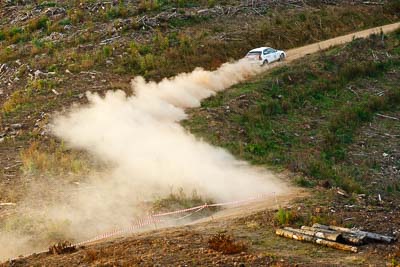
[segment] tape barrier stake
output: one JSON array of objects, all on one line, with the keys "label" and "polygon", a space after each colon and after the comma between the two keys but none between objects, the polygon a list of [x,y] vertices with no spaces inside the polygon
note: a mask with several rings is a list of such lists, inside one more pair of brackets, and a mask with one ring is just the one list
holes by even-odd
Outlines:
[{"label": "tape barrier stake", "polygon": [[151,218],[151,219],[154,225],[156,231],[157,230],[158,230],[156,221],[154,217],[154,212],[151,212],[151,216],[150,214]]}]

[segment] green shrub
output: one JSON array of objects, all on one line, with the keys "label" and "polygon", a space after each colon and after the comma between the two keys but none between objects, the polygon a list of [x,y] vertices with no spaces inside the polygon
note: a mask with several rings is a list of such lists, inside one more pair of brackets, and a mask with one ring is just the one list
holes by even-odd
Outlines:
[{"label": "green shrub", "polygon": [[246,149],[246,151],[254,155],[259,156],[264,156],[267,152],[266,148],[262,145],[258,144],[248,144],[245,149]]},{"label": "green shrub", "polygon": [[186,6],[186,0],[177,0],[177,4],[179,8],[180,6],[182,8]]},{"label": "green shrub", "polygon": [[8,99],[8,100],[3,103],[3,112],[8,113],[14,112],[21,108],[21,106],[27,102],[28,101],[28,97],[25,94],[23,90],[17,90],[13,92]]},{"label": "green shrub", "polygon": [[19,27],[14,27],[10,29],[8,33],[10,37],[17,36],[15,35],[21,34],[23,33],[23,29]]},{"label": "green shrub", "polygon": [[104,57],[108,58],[109,57],[112,55],[112,47],[108,46],[104,46],[102,50],[103,50],[103,53]]},{"label": "green shrub", "polygon": [[38,6],[42,8],[50,7],[54,7],[58,4],[56,2],[48,1],[44,1],[42,2],[38,5]]},{"label": "green shrub", "polygon": [[122,5],[118,6],[120,7],[113,7],[106,12],[106,17],[109,19],[113,19],[120,18],[120,17],[124,18],[128,16],[128,10]]},{"label": "green shrub", "polygon": [[71,25],[71,20],[69,18],[65,18],[59,21],[59,25],[63,26],[70,25]]},{"label": "green shrub", "polygon": [[312,177],[315,179],[323,180],[327,179],[329,180],[333,180],[336,176],[334,171],[329,163],[323,160],[317,159],[310,157],[311,158],[307,160],[306,165],[307,163],[306,168],[304,172],[307,176]]},{"label": "green shrub", "polygon": [[49,26],[50,22],[50,21],[47,16],[44,16],[37,19],[32,20],[28,25],[28,28],[30,32],[35,32],[33,31],[44,29],[42,30],[47,30]]},{"label": "green shrub", "polygon": [[44,42],[38,39],[34,39],[33,38],[32,43],[34,46],[34,47],[39,48],[43,48],[44,46]]},{"label": "green shrub", "polygon": [[315,183],[310,181],[303,177],[302,177],[295,179],[295,183],[299,186],[309,188],[309,187],[313,187],[315,184]]},{"label": "green shrub", "polygon": [[283,226],[290,225],[297,221],[300,217],[299,216],[295,211],[283,209],[281,207],[275,215],[275,220],[278,224]]},{"label": "green shrub", "polygon": [[338,177],[336,180],[337,187],[338,186],[342,188],[347,192],[352,193],[363,193],[363,191],[361,185],[354,179],[356,178],[346,175],[343,176],[345,177]]},{"label": "green shrub", "polygon": [[147,11],[156,10],[160,8],[160,1],[158,0],[140,0],[138,8],[139,13],[142,13]]},{"label": "green shrub", "polygon": [[266,115],[274,115],[281,114],[286,112],[287,106],[282,106],[282,104],[280,100],[274,99],[270,99],[270,100],[264,103],[261,103],[259,106],[261,110],[262,113]]},{"label": "green shrub", "polygon": [[398,16],[400,13],[400,0],[389,0],[391,1],[387,1],[387,2],[384,6],[385,11],[388,13],[393,14]]}]

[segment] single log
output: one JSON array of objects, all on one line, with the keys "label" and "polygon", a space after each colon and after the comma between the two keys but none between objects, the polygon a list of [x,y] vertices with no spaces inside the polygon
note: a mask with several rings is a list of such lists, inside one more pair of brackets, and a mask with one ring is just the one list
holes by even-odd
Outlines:
[{"label": "single log", "polygon": [[316,228],[310,229],[304,229],[302,226],[302,229],[295,229],[290,227],[286,227],[283,229],[296,233],[298,233],[313,236],[319,238],[321,238],[333,241],[338,241],[341,235],[341,233],[335,232],[330,232],[318,231],[320,230]]},{"label": "single log", "polygon": [[288,230],[282,229],[277,229],[276,231],[276,235],[301,241],[304,241],[318,244],[337,249],[348,251],[356,252],[358,251],[357,247],[352,246],[338,243],[333,241],[326,240],[319,238],[299,233],[296,233]]},{"label": "single log", "polygon": [[366,237],[365,235],[359,235],[350,233],[340,232],[334,230],[330,230],[326,229],[312,227],[306,226],[302,226],[301,229],[315,231],[319,231],[324,233],[333,234],[333,233],[340,234],[340,235],[336,241],[340,242],[343,241],[346,243],[349,243],[355,245],[363,245]]},{"label": "single log", "polygon": [[364,231],[356,230],[351,229],[342,227],[334,226],[329,226],[318,224],[314,224],[313,227],[316,228],[331,230],[334,230],[342,232],[349,233],[359,236],[365,235],[367,237],[366,238],[374,240],[381,241],[388,243],[391,243],[397,240],[396,239],[395,237],[387,236],[379,234]]},{"label": "single log", "polygon": [[304,226],[302,226],[301,229],[308,230],[314,230],[323,232],[328,233],[337,233],[337,231],[326,229],[314,227]]},{"label": "single log", "polygon": [[348,243],[355,245],[361,245],[365,243],[366,236],[364,235],[357,235],[349,233],[342,233],[342,237],[345,242]]}]

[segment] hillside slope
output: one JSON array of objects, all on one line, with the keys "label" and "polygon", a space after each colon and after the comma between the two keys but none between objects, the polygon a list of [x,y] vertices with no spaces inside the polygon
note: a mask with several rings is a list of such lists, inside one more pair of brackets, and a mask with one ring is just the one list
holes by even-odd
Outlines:
[{"label": "hillside slope", "polygon": [[[278,213],[283,211],[292,214],[289,220],[285,222],[278,220],[274,211],[265,210],[235,218],[222,218],[195,225],[141,234],[81,248],[73,254],[51,256],[42,254],[12,262],[17,265],[58,265],[63,266],[85,264],[97,265],[112,264],[122,265],[137,264],[146,265],[156,263],[170,264],[233,265],[243,263],[254,265],[262,264],[288,266],[294,263],[321,266],[328,265],[333,262],[345,266],[372,264],[378,266],[387,262],[395,262],[398,258],[398,244],[388,245],[375,244],[363,247],[362,253],[352,256],[347,253],[274,237],[273,228],[283,223],[293,225],[321,222],[357,227],[388,234],[398,234],[398,185],[396,153],[399,133],[398,124],[387,121],[399,117],[398,103],[399,99],[398,79],[399,59],[399,31],[387,36],[375,35],[366,40],[356,40],[348,45],[333,48],[286,66],[278,67],[259,77],[257,81],[240,84],[227,91],[205,101],[202,108],[193,110],[186,124],[192,131],[219,145],[225,146],[234,153],[252,161],[280,167],[287,163],[289,170],[293,164],[290,159],[298,160],[297,153],[310,155],[312,159],[302,156],[305,168],[310,161],[315,167],[324,164],[324,178],[293,168],[294,173],[302,171],[304,175],[291,175],[301,185],[311,186],[321,184],[313,190],[313,198],[301,198],[286,205]],[[214,235],[221,232],[232,234],[247,244],[249,250],[238,255],[225,255],[209,249],[207,241]],[[331,146],[321,145],[333,124],[328,118],[333,118],[336,123],[353,123],[342,127],[352,130],[346,133],[349,141],[335,143]],[[320,149],[331,149],[335,152],[346,153],[344,158],[325,158],[317,155]],[[352,174],[351,168],[356,169],[361,176],[347,177],[343,181],[341,176],[328,176],[328,171],[339,170],[348,175]],[[258,149],[236,148],[234,138],[240,138]],[[344,188],[349,193],[346,197],[336,194],[335,184]],[[287,110],[283,109],[280,102],[269,104],[275,99],[288,99]],[[325,90],[318,79],[325,79],[330,78],[329,88]],[[354,52],[371,48],[371,56]],[[366,154],[376,156],[363,161],[358,158]],[[261,144],[268,145],[267,154],[262,154]],[[369,159],[378,165],[376,169],[369,167]],[[378,112],[383,112],[388,117],[372,116]],[[363,195],[351,194],[355,190],[363,190]],[[385,142],[376,142],[383,137],[378,132],[384,132]],[[375,195],[379,193],[384,201],[378,202]],[[265,131],[265,125],[273,127],[273,131]],[[361,180],[370,176],[372,180]],[[258,109],[259,104],[267,107]],[[306,121],[309,126],[301,127]],[[389,160],[379,160],[389,156]],[[246,115],[248,119],[239,118]]]},{"label": "hillside slope", "polygon": [[[40,199],[63,201],[63,194],[40,192],[40,185],[49,185],[50,190],[72,185],[81,188],[89,172],[108,168],[84,151],[69,149],[49,132],[48,125],[55,112],[63,112],[74,103],[87,103],[84,92],[96,92],[102,95],[109,90],[122,90],[131,95],[130,80],[137,75],[157,81],[200,66],[212,70],[226,62],[241,58],[251,47],[265,45],[289,49],[358,30],[399,21],[399,1],[366,2],[362,1],[172,1],[18,1],[0,2],[0,204],[0,231],[28,234],[50,243],[65,239],[59,230],[68,223],[41,222],[41,228],[35,228],[36,222],[29,215],[21,216],[17,208],[28,203],[23,198],[34,191]],[[297,175],[291,180],[302,186],[317,188],[330,197],[321,199],[318,191],[309,203],[294,205],[301,210],[300,215],[290,209],[281,211],[295,214],[292,224],[320,221],[357,225],[387,233],[397,233],[398,157],[398,128],[396,122],[398,116],[398,33],[389,37],[377,35],[368,41],[357,40],[347,47],[330,50],[316,56],[309,56],[304,62],[275,69],[258,81],[242,84],[205,102],[202,108],[191,113],[190,120],[184,123],[191,132],[231,151],[234,155],[255,163],[289,170]],[[240,230],[234,234],[257,243],[247,256],[262,253],[261,259],[272,263],[282,259],[307,263],[316,260],[300,249],[286,255],[271,244],[265,244],[263,238],[270,238],[284,247],[273,235],[271,225],[277,225],[272,211],[266,211],[249,217],[217,222],[219,228],[232,224]],[[102,257],[102,245],[90,250],[80,250],[77,254],[49,257],[45,255],[15,262],[21,264],[59,264],[106,264],[109,260],[119,264],[140,263],[115,247],[114,259],[109,249]],[[188,246],[181,253],[181,262],[189,262],[191,235],[178,230],[171,235],[183,235],[179,242]],[[244,219],[261,225],[256,240],[243,224]],[[386,253],[390,259],[395,259],[395,247],[384,248],[377,245],[377,253]],[[350,195],[345,200],[334,194],[337,185]],[[153,237],[145,235],[142,249],[147,251]],[[326,263],[342,254],[333,252],[321,261]],[[149,265],[155,257],[152,251],[142,260]],[[162,245],[162,232],[155,237],[154,246]],[[241,257],[225,259],[230,262],[251,260]],[[379,257],[373,254],[370,262],[379,263]],[[213,260],[220,260],[220,254],[211,252]],[[176,253],[180,248],[177,243],[169,253]],[[206,238],[200,239],[199,247],[204,247]],[[264,251],[272,249],[276,255],[267,255]],[[27,204],[39,206],[44,204],[38,201]],[[322,213],[315,213],[314,208],[322,208]],[[343,263],[350,264],[352,260],[346,258]],[[299,248],[311,249],[307,244]],[[384,202],[379,202],[378,193]],[[210,233],[219,232],[210,228]],[[197,260],[206,260],[204,255]],[[362,256],[356,260],[364,261]]]}]

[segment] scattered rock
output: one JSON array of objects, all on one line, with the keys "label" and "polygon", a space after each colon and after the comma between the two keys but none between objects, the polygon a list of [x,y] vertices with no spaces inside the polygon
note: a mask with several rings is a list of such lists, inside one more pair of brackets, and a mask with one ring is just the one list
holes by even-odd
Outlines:
[{"label": "scattered rock", "polygon": [[72,29],[72,26],[70,25],[65,25],[64,28],[64,30],[68,31]]},{"label": "scattered rock", "polygon": [[51,76],[56,74],[55,72],[51,72],[45,73],[39,70],[37,70],[34,72],[34,76],[36,80],[37,79],[39,78]]},{"label": "scattered rock", "polygon": [[61,17],[66,15],[66,10],[64,8],[58,7],[51,7],[46,9],[45,14],[49,17]]},{"label": "scattered rock", "polygon": [[7,70],[7,65],[5,64],[1,64],[0,69],[0,73],[4,72],[3,71],[3,70]]},{"label": "scattered rock", "polygon": [[337,188],[336,192],[338,192],[336,193],[345,197],[348,197],[348,195],[343,189]]},{"label": "scattered rock", "polygon": [[10,125],[11,129],[17,130],[22,128],[23,126],[23,124],[19,123],[15,123],[17,124],[12,124]]},{"label": "scattered rock", "polygon": [[63,39],[64,36],[65,35],[59,32],[52,32],[50,35],[42,39],[43,41],[47,41],[58,42],[62,39]]}]

